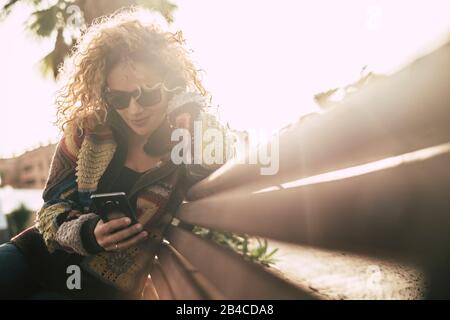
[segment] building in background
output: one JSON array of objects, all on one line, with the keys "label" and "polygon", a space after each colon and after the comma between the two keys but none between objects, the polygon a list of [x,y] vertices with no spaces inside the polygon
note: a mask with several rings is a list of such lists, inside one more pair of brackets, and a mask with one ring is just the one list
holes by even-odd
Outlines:
[{"label": "building in background", "polygon": [[38,189],[43,189],[47,179],[52,158],[57,144],[50,144],[45,146],[41,146],[33,150],[28,151],[17,157],[6,159],[0,159],[0,187],[9,186],[15,188]]}]

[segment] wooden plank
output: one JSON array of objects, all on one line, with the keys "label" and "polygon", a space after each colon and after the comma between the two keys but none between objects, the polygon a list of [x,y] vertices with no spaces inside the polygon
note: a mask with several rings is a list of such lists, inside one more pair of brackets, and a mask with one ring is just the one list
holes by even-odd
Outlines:
[{"label": "wooden plank", "polygon": [[166,276],[167,282],[173,293],[173,299],[182,300],[220,299],[224,297],[203,277],[202,277],[194,267],[186,263],[180,255],[168,245],[163,245],[158,255],[161,268]]},{"label": "wooden plank", "polygon": [[[232,160],[206,179],[193,186],[188,193],[188,200],[194,200],[244,185],[255,184],[254,189],[275,185],[289,181],[379,160],[450,141],[450,110],[449,106],[450,96],[449,84],[450,74],[450,43],[446,46],[419,60],[384,81],[377,82],[355,94],[338,107],[287,128],[280,133],[279,152],[279,172],[274,175],[261,175],[261,165],[249,164],[248,158],[243,165]],[[259,149],[266,150],[264,145]]]},{"label": "wooden plank", "polygon": [[308,299],[317,298],[312,293],[291,284],[273,273],[267,268],[255,263],[246,260],[238,254],[209,241],[200,238],[188,231],[175,227],[171,227],[168,233],[168,239],[172,246],[179,252],[207,278],[214,286],[220,290],[227,299]]},{"label": "wooden plank", "polygon": [[[450,233],[450,172],[450,149],[448,144],[437,150],[428,149],[423,152],[375,165],[367,171],[329,181],[298,181],[299,186],[288,186],[281,190],[247,194],[238,192],[223,193],[182,205],[178,214],[179,218],[186,223],[203,226],[212,229],[255,235],[287,242],[307,244],[337,249],[367,252],[374,251],[394,251],[408,249],[419,252],[420,244]],[[441,245],[437,239],[434,244]]]},{"label": "wooden plank", "polygon": [[146,300],[160,300],[152,279],[150,275],[147,279],[143,294],[143,299]]},{"label": "wooden plank", "polygon": [[184,299],[193,300],[205,299],[206,298],[202,293],[195,285],[192,280],[187,277],[186,272],[177,262],[169,251],[165,246],[162,246],[159,254],[158,255],[161,264],[161,268],[166,276],[167,283],[170,288],[173,295],[173,299],[178,300]]},{"label": "wooden plank", "polygon": [[156,260],[153,265],[151,271],[151,276],[154,287],[159,300],[170,300],[174,299],[174,293],[173,293],[171,288],[168,283],[167,277],[162,269],[160,264],[158,260]]}]

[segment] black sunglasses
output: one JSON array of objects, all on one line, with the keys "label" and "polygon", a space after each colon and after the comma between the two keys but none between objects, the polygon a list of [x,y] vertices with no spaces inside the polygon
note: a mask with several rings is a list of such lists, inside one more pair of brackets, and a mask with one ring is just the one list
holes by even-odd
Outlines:
[{"label": "black sunglasses", "polygon": [[130,103],[131,98],[134,97],[139,104],[140,105],[145,108],[155,106],[161,101],[162,97],[161,91],[162,83],[160,83],[152,87],[142,86],[135,90],[131,92],[109,89],[111,88],[105,88],[103,96],[108,106],[114,109],[119,110],[128,108]]}]

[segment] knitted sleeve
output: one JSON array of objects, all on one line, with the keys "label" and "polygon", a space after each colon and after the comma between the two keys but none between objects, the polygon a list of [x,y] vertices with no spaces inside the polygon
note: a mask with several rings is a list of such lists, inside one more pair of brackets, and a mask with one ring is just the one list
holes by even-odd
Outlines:
[{"label": "knitted sleeve", "polygon": [[93,236],[93,229],[100,218],[93,214],[85,215],[79,203],[76,178],[75,176],[77,156],[84,138],[84,134],[77,128],[73,126],[66,129],[62,138],[59,142],[52,160],[49,174],[43,194],[44,204],[37,213],[36,218],[36,225],[39,231],[42,235],[49,251],[52,252],[58,249],[85,255],[98,252],[100,249]]}]

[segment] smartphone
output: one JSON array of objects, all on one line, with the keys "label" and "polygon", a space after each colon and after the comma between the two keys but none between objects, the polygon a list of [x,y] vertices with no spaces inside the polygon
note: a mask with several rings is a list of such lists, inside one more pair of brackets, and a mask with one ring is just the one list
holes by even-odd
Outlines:
[{"label": "smartphone", "polygon": [[137,223],[137,219],[135,213],[130,204],[124,192],[118,192],[114,193],[106,193],[90,195],[93,202],[94,210],[101,218],[105,222],[111,221],[111,220],[124,217],[129,217],[133,224]]}]

